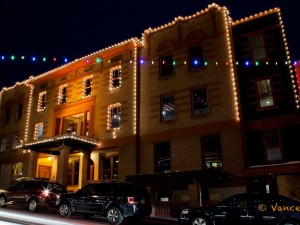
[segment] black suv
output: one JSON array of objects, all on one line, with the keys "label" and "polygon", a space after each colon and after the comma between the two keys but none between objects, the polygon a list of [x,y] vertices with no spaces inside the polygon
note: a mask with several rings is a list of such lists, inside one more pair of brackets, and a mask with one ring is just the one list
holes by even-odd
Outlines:
[{"label": "black suv", "polygon": [[243,193],[241,194],[234,195],[222,201],[214,206],[208,207],[185,209],[180,214],[178,223],[181,225],[221,225],[275,225],[300,225],[300,201],[280,195],[253,193]]},{"label": "black suv", "polygon": [[67,218],[72,214],[77,213],[82,214],[83,218],[88,218],[94,214],[106,218],[110,224],[116,225],[120,224],[125,217],[129,221],[138,223],[142,218],[150,216],[152,209],[150,203],[149,195],[145,187],[134,185],[133,183],[125,182],[98,182],[88,184],[81,189],[74,193],[65,194],[61,195],[57,202],[58,211],[60,216]]},{"label": "black suv", "polygon": [[33,212],[40,208],[45,208],[47,209],[51,208],[55,209],[55,204],[59,196],[63,193],[67,193],[66,189],[60,184],[55,182],[51,182],[44,179],[34,179],[32,180],[20,181],[5,190],[0,190],[0,207],[6,207],[7,205],[20,206],[27,208]]}]

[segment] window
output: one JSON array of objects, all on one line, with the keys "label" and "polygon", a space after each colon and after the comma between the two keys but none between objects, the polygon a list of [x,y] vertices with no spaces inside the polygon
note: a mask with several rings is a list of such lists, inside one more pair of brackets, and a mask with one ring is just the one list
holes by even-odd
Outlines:
[{"label": "window", "polygon": [[170,151],[171,145],[170,147],[170,142],[164,142],[160,143],[156,143],[155,146],[155,172],[162,173],[166,173],[171,171],[171,158]]},{"label": "window", "polygon": [[210,135],[200,136],[201,142],[201,147],[204,159],[204,165],[206,169],[218,169],[222,168],[223,165],[222,160],[221,141],[221,139],[220,134],[214,134]]},{"label": "window", "polygon": [[1,152],[2,152],[6,151],[7,137],[6,136],[2,136],[1,145],[0,153]]},{"label": "window", "polygon": [[92,77],[94,76],[90,75],[92,76],[85,77],[83,81],[83,96],[84,98],[92,95]]},{"label": "window", "polygon": [[9,107],[8,106],[5,110],[5,119],[4,120],[5,124],[9,123],[11,111],[11,108]]},{"label": "window", "polygon": [[21,177],[23,174],[23,163],[21,162],[15,162],[17,163],[13,163],[12,170],[12,175],[15,176]]},{"label": "window", "polygon": [[20,102],[18,105],[17,116],[16,114],[16,119],[21,119],[23,111],[23,102]]},{"label": "window", "polygon": [[173,61],[172,54],[168,54],[170,55],[160,56],[160,77],[163,77],[168,76],[173,74]]},{"label": "window", "polygon": [[271,84],[270,79],[266,79],[268,80],[262,80],[257,82],[257,88],[259,100],[259,103],[261,108],[266,107],[272,106],[274,105],[272,93]]},{"label": "window", "polygon": [[266,154],[267,161],[271,162],[274,161],[280,161],[283,159],[281,147],[280,143],[279,132],[276,130],[272,130],[274,131],[270,131],[264,132],[263,136],[264,138],[264,142]]},{"label": "window", "polygon": [[19,134],[17,133],[15,133],[13,139],[13,147],[11,148],[16,149],[17,144],[18,146],[19,140]]},{"label": "window", "polygon": [[38,106],[37,111],[40,112],[45,110],[46,100],[46,91],[39,93],[38,104]]},{"label": "window", "polygon": [[111,75],[110,80],[110,89],[112,90],[120,87],[121,85],[121,66],[117,66],[119,67],[115,67],[110,70]]},{"label": "window", "polygon": [[119,103],[117,104],[115,104],[108,107],[108,114],[109,120],[108,129],[117,128],[121,127],[120,126],[120,124],[121,116],[120,118],[121,110],[121,104]]},{"label": "window", "polygon": [[170,95],[168,96],[162,96],[161,99],[161,115],[162,121],[166,121],[176,119],[176,110],[175,101],[175,97],[174,95]]},{"label": "window", "polygon": [[195,115],[199,115],[205,113],[207,113],[209,109],[208,106],[207,99],[207,95],[206,88],[200,88],[192,90],[191,96],[192,98],[192,114]]},{"label": "window", "polygon": [[203,54],[203,50],[202,45],[197,45],[199,46],[191,47],[188,49],[189,59],[189,67],[190,69],[194,69],[198,68],[203,67],[205,62],[204,61]]},{"label": "window", "polygon": [[67,84],[65,84],[59,87],[58,101],[58,104],[62,104],[67,102]]},{"label": "window", "polygon": [[79,175],[80,161],[79,157],[74,157],[69,159],[68,172],[68,185],[77,185],[79,182]]},{"label": "window", "polygon": [[263,34],[257,34],[249,37],[250,47],[251,47],[253,60],[256,61],[267,58],[266,57],[266,53],[264,43]]},{"label": "window", "polygon": [[43,138],[43,123],[39,123],[35,125],[35,127],[34,140],[39,140]]},{"label": "window", "polygon": [[115,156],[111,156],[103,158],[103,179],[106,180],[118,179],[118,155],[113,155]]}]

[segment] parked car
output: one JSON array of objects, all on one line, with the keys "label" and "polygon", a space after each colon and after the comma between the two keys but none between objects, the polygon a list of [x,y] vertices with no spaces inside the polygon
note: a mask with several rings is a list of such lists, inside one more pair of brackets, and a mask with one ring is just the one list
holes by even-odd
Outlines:
[{"label": "parked car", "polygon": [[300,202],[292,198],[273,194],[249,193],[240,193],[232,196],[220,202],[214,206],[209,207],[191,208],[182,210],[178,220],[179,225],[247,225],[300,225]]},{"label": "parked car", "polygon": [[33,212],[40,208],[44,208],[48,209],[51,208],[55,209],[55,204],[59,196],[63,193],[67,193],[66,189],[59,183],[47,181],[43,179],[34,179],[30,180],[19,181],[15,184],[4,190],[0,190],[0,207],[6,207],[7,205],[20,206],[27,208]]},{"label": "parked car", "polygon": [[134,222],[138,223],[142,218],[150,216],[152,209],[148,192],[145,187],[135,185],[129,182],[124,182],[114,181],[112,182],[97,182],[88,184],[81,189],[74,193],[65,194],[61,195],[57,202],[58,212],[61,217],[68,218],[72,214],[82,214],[83,218],[88,218],[94,215],[97,215],[106,218],[109,223],[115,225],[119,225],[126,217],[130,222]]}]

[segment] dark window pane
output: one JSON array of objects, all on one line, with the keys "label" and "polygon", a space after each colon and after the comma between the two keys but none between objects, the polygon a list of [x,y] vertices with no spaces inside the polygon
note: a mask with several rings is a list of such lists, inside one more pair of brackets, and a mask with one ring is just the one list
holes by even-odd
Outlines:
[{"label": "dark window pane", "polygon": [[172,94],[172,96],[163,96],[162,99],[161,108],[162,106],[161,112],[161,116],[163,121],[171,120],[176,118],[176,109],[175,102],[175,98]]}]

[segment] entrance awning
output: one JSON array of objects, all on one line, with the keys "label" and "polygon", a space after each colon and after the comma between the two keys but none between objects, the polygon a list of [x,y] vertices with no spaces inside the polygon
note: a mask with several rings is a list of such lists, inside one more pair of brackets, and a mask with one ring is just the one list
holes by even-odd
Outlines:
[{"label": "entrance awning", "polygon": [[229,178],[231,176],[230,175],[221,171],[215,170],[198,170],[194,171],[174,172],[165,173],[143,174],[138,174],[125,177],[127,181],[134,182],[139,184],[148,186],[153,185],[159,185],[180,184],[188,184],[195,183],[195,182],[203,184],[204,183],[212,183],[220,181],[222,181]]},{"label": "entrance awning", "polygon": [[59,152],[65,145],[71,147],[71,150],[85,149],[89,149],[97,146],[99,142],[96,140],[88,137],[75,135],[76,134],[62,134],[64,135],[52,136],[54,137],[45,138],[30,142],[27,142],[17,146],[18,149],[23,149],[35,151],[48,154],[59,155]]}]

